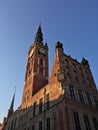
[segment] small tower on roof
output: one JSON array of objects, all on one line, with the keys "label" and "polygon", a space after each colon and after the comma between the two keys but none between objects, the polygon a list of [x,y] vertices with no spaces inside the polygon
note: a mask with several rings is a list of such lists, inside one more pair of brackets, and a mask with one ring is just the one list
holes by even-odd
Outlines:
[{"label": "small tower on roof", "polygon": [[14,110],[14,105],[15,95],[15,91],[11,102],[10,107],[8,111],[7,119],[13,114]]},{"label": "small tower on roof", "polygon": [[55,44],[55,49],[61,49],[63,52],[63,45],[60,41],[56,41],[58,42]]}]

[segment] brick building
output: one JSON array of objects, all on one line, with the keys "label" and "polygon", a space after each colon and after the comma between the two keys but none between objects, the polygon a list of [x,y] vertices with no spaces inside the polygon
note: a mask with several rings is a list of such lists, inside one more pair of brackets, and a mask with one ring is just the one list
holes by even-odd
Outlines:
[{"label": "brick building", "polygon": [[50,78],[48,72],[49,72],[48,67],[48,45],[43,43],[43,36],[41,28],[41,26],[39,26],[39,27],[36,34],[34,43],[31,47],[28,53],[28,58],[24,83],[24,87],[23,91],[22,102],[19,108],[15,111],[13,111],[14,100],[15,94],[13,97],[11,105],[9,109],[7,118],[6,119],[3,124],[4,126],[3,130],[98,130],[98,92],[91,72],[89,62],[84,58],[83,57],[81,63],[64,53],[63,44],[58,41],[55,45],[55,55],[54,62]]}]

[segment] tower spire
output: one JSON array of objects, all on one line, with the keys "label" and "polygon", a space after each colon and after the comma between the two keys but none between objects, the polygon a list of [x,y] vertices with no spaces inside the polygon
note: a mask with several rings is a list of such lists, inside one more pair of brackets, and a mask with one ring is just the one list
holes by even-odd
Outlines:
[{"label": "tower spire", "polygon": [[13,110],[14,105],[15,93],[14,93],[11,104],[9,110]]},{"label": "tower spire", "polygon": [[35,42],[39,42],[42,43],[43,41],[43,36],[41,26],[41,24],[40,24],[37,31],[35,38]]},{"label": "tower spire", "polygon": [[15,91],[12,99],[10,107],[8,111],[8,115],[7,118],[8,118],[13,114],[14,108],[14,104],[15,96],[16,88],[15,86]]}]

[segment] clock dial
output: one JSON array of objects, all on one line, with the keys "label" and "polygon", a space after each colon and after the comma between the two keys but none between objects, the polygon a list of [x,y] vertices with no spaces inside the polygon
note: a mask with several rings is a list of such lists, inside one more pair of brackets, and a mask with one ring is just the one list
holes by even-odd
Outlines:
[{"label": "clock dial", "polygon": [[30,57],[34,54],[34,49],[32,49],[29,54],[29,58]]},{"label": "clock dial", "polygon": [[41,54],[46,55],[46,50],[42,48],[40,48],[39,51]]}]

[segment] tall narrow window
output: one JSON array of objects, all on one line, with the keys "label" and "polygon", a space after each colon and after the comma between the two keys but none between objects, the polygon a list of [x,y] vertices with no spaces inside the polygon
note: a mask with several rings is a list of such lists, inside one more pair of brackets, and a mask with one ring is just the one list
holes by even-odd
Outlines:
[{"label": "tall narrow window", "polygon": [[84,100],[83,95],[81,90],[79,88],[78,92],[81,104],[82,103],[84,103]]},{"label": "tall narrow window", "polygon": [[88,117],[87,115],[83,115],[85,124],[86,130],[91,130]]},{"label": "tall narrow window", "polygon": [[76,130],[81,130],[80,122],[79,119],[78,112],[73,112],[74,117],[75,125]]},{"label": "tall narrow window", "polygon": [[95,106],[96,104],[96,108],[98,108],[98,100],[95,95],[94,97],[93,95]]},{"label": "tall narrow window", "polygon": [[44,75],[43,74],[43,69],[41,65],[40,70],[40,74]]},{"label": "tall narrow window", "polygon": [[93,125],[94,123],[95,130],[98,130],[98,122],[96,118],[95,117],[91,118],[93,119]]},{"label": "tall narrow window", "polygon": [[50,106],[50,99],[49,92],[46,96],[46,108],[47,110]]},{"label": "tall narrow window", "polygon": [[43,59],[41,57],[40,61],[40,65],[43,66]]},{"label": "tall narrow window", "polygon": [[17,116],[14,121],[14,130],[16,128]]},{"label": "tall narrow window", "polygon": [[75,100],[75,96],[73,86],[69,86],[70,94],[71,99],[74,100]]},{"label": "tall narrow window", "polygon": [[37,67],[37,72],[39,75],[39,67]]},{"label": "tall narrow window", "polygon": [[35,125],[33,125],[32,128],[32,130],[35,130]]},{"label": "tall narrow window", "polygon": [[89,94],[90,93],[86,93],[89,106],[92,106],[92,103],[91,98]]},{"label": "tall narrow window", "polygon": [[12,120],[11,125],[11,129],[13,129],[14,120]]},{"label": "tall narrow window", "polygon": [[8,130],[10,130],[10,121],[8,125]]},{"label": "tall narrow window", "polygon": [[28,130],[30,130],[29,126],[27,129]]},{"label": "tall narrow window", "polygon": [[38,56],[38,66],[40,64],[40,60]]},{"label": "tall narrow window", "polygon": [[43,67],[45,67],[45,60],[43,60]]},{"label": "tall narrow window", "polygon": [[39,101],[39,113],[43,112],[42,111],[42,107],[43,105],[42,101],[42,97]]},{"label": "tall narrow window", "polygon": [[39,124],[39,130],[42,130],[42,121],[40,121]]},{"label": "tall narrow window", "polygon": [[28,89],[27,96],[27,100],[29,100],[30,96],[30,91]]},{"label": "tall narrow window", "polygon": [[50,118],[47,118],[46,123],[46,130],[50,130]]},{"label": "tall narrow window", "polygon": [[33,116],[35,116],[36,110],[36,102],[34,102],[33,107]]}]

